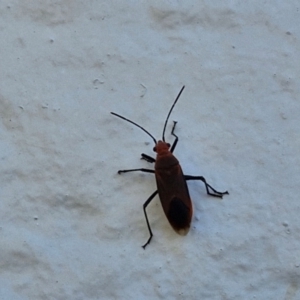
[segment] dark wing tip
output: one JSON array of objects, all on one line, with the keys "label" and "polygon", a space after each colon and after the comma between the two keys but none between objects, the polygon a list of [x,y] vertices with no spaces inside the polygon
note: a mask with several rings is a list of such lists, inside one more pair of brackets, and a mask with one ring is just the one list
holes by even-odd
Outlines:
[{"label": "dark wing tip", "polygon": [[192,211],[191,213],[192,208],[187,206],[186,205],[180,198],[176,197],[174,197],[171,201],[167,217],[174,230],[181,235],[185,235],[189,231],[191,220],[191,219]]}]

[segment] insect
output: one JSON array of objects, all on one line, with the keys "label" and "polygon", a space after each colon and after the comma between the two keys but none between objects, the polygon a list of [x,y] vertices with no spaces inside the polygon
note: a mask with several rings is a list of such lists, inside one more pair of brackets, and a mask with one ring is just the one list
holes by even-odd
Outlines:
[{"label": "insect", "polygon": [[134,122],[118,114],[111,112],[111,114],[124,120],[136,126],[142,130],[152,138],[155,144],[153,151],[157,153],[155,159],[143,153],[141,154],[141,158],[150,163],[155,163],[155,167],[154,170],[142,168],[123,170],[119,170],[117,174],[140,171],[155,174],[157,189],[146,201],[143,206],[143,209],[150,236],[147,241],[142,247],[145,249],[150,242],[153,236],[146,210],[147,206],[158,193],[165,214],[170,224],[177,233],[181,235],[186,235],[190,228],[193,212],[193,208],[186,181],[189,180],[201,180],[205,185],[207,194],[212,196],[221,198],[225,194],[229,194],[228,191],[222,192],[216,191],[212,186],[208,184],[203,176],[198,176],[184,175],[179,162],[173,154],[174,151],[179,139],[177,135],[174,133],[177,122],[175,120],[174,122],[171,133],[175,138],[172,146],[165,141],[165,133],[169,117],[172,111],[185,87],[183,86],[176,98],[167,116],[164,126],[162,136],[162,140],[157,141],[146,129]]}]

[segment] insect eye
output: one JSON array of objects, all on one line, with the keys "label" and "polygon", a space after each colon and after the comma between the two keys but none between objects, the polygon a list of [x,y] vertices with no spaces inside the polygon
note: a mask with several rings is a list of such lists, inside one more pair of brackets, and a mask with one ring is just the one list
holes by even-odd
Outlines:
[{"label": "insect eye", "polygon": [[156,152],[156,147],[155,148],[154,146],[153,151]]}]

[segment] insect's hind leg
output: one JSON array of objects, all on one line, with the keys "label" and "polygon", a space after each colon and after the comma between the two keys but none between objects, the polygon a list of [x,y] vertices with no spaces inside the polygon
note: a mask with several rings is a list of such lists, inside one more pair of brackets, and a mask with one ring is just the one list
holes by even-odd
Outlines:
[{"label": "insect's hind leg", "polygon": [[171,132],[171,135],[175,136],[175,141],[174,141],[172,146],[171,147],[170,152],[173,153],[173,150],[174,152],[176,146],[179,139],[177,135],[176,136],[174,132],[177,122],[178,121],[173,121],[174,124]]},{"label": "insect's hind leg", "polygon": [[151,173],[155,173],[155,171],[153,170],[141,168],[137,169],[136,169],[120,170],[118,172],[118,174],[130,172],[140,171],[143,172]]},{"label": "insect's hind leg", "polygon": [[[207,194],[212,196],[222,198],[223,195],[225,194],[229,194],[228,191],[223,192],[219,192],[216,190],[206,182],[206,179],[202,176],[198,176],[184,175],[185,180],[200,180],[204,183],[206,188]],[[210,189],[215,193],[212,193],[209,191],[209,187]]]},{"label": "insect's hind leg", "polygon": [[159,192],[156,190],[146,201],[143,206],[144,213],[146,220],[147,225],[150,235],[149,239],[147,241],[142,247],[145,249],[148,244],[149,244],[153,236],[153,235],[150,225],[147,215],[146,210],[146,208],[148,205],[157,194]]}]

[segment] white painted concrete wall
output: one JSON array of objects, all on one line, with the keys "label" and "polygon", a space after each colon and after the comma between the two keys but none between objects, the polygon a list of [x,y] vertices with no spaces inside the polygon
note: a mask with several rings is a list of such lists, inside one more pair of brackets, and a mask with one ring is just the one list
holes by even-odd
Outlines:
[{"label": "white painted concrete wall", "polygon": [[[0,299],[225,299],[300,299],[300,171],[300,116],[299,84],[300,64],[300,1],[129,1],[37,0],[33,1],[3,0],[0,4],[0,160]],[[149,238],[141,205],[155,189],[155,178],[150,174],[116,174],[117,170],[138,167],[154,167],[139,159],[142,152],[153,155],[153,142],[142,131],[110,115],[112,110],[138,122],[159,139],[167,113],[183,83],[186,87],[170,119],[178,121],[177,133],[180,139],[175,152],[186,174],[202,175],[218,190],[229,190],[230,194],[221,201],[207,196],[202,182],[188,182],[195,212],[191,230],[186,238],[179,236],[170,227],[164,215],[158,197],[149,205],[148,214],[155,237],[145,251],[140,246]],[[166,138],[172,143],[170,122]]]}]

